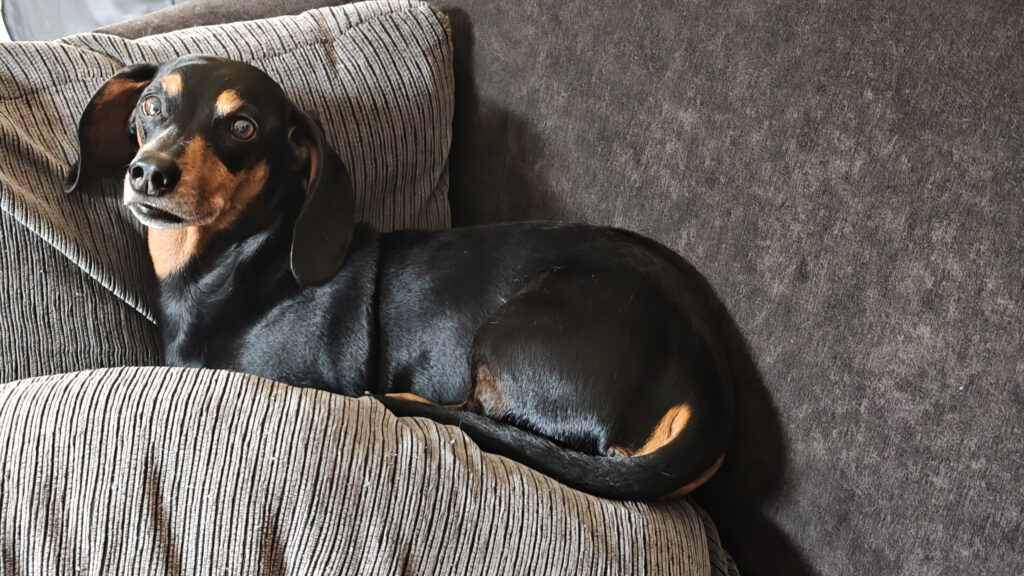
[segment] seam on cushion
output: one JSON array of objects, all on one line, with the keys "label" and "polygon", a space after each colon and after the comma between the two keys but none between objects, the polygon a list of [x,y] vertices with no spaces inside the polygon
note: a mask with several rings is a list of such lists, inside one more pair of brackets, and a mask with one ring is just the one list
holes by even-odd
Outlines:
[{"label": "seam on cushion", "polygon": [[[4,102],[16,100],[54,88],[64,87],[74,84],[79,81],[110,78],[105,74],[104,76],[76,76],[75,78],[61,82],[55,82],[42,87],[34,87],[30,89],[22,91],[17,94],[6,96],[0,96],[0,102]],[[75,50],[96,55],[114,64],[121,65],[116,59],[106,53],[100,52],[87,48],[64,42],[64,38],[48,42],[36,42],[32,44],[43,44],[58,45],[63,48]],[[61,56],[68,56],[69,52],[61,52]]]},{"label": "seam on cushion", "polygon": [[36,236],[63,256],[73,265],[79,269],[89,278],[111,293],[114,297],[142,315],[150,323],[157,325],[154,313],[141,298],[136,303],[134,298],[129,298],[120,294],[119,286],[114,285],[114,283],[105,281],[100,277],[81,263],[66,250],[60,247],[56,237],[50,238],[34,229],[30,224],[11,211],[0,207],[3,212],[8,215],[28,232]]},{"label": "seam on cushion", "polygon": [[[315,46],[325,47],[335,45],[340,38],[365,26],[403,12],[417,14],[430,13],[441,26],[448,44],[452,43],[451,32],[445,16],[426,3],[417,2],[400,5],[403,10],[395,10],[375,15],[373,18],[361,21],[347,28],[339,35],[326,38],[317,38],[284,51],[269,52],[259,57],[257,61],[273,61]],[[127,305],[141,314],[150,322],[156,325],[155,316],[143,300],[136,302],[118,293],[123,291],[116,281],[106,281],[88,268],[103,268],[99,266],[86,266],[56,244],[57,238],[48,238],[28,223],[9,210],[3,210],[28,231],[37,236],[50,245],[91,278]],[[51,89],[69,86],[110,77],[105,75],[80,78],[65,82],[52,84],[46,87],[23,92],[18,96],[0,100],[5,101],[23,99],[29,95]],[[96,50],[91,47],[66,41],[78,37],[73,36],[59,39],[56,43],[100,56],[123,66],[119,61],[107,53]],[[103,36],[117,39],[124,42],[138,44],[146,38],[158,38],[175,34],[180,31],[130,40],[115,35],[98,33],[92,34],[87,33],[77,36]],[[325,12],[344,11],[339,7],[313,9],[294,16],[278,17],[282,20],[293,19],[316,12]],[[191,30],[207,28],[226,28],[230,26],[244,26],[249,20],[233,24],[195,27]],[[319,31],[323,30],[322,24],[313,20]]]}]

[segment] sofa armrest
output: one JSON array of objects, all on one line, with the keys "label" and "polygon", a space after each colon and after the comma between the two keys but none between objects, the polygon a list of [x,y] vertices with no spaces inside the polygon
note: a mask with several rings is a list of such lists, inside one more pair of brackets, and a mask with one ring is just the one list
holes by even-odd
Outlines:
[{"label": "sofa armrest", "polygon": [[68,573],[86,567],[112,573],[258,573],[293,574],[336,573],[340,567],[359,565],[365,573],[559,573],[634,573],[643,567],[648,574],[725,574],[735,570],[707,519],[689,500],[652,504],[614,502],[585,495],[504,458],[484,453],[456,428],[420,419],[396,418],[370,397],[354,399],[231,372],[169,368],[117,368],[31,379],[0,386],[0,461],[4,467],[0,487],[0,571],[43,566],[48,573]]}]

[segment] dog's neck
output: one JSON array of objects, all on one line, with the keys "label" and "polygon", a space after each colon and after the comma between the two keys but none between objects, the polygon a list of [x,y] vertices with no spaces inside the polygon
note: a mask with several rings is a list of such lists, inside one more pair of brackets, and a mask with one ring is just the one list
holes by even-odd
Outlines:
[{"label": "dog's neck", "polygon": [[[204,250],[171,274],[161,278],[158,316],[168,365],[207,366],[210,340],[225,332],[239,331],[246,317],[262,314],[270,303],[298,290],[288,267],[288,237],[280,229],[272,229],[235,241],[217,237],[207,238],[185,231],[179,233],[182,249],[187,250],[190,242],[202,241]],[[159,266],[154,254],[154,267]]]},{"label": "dog's neck", "polygon": [[251,213],[232,229],[209,226],[190,226],[174,229],[148,228],[147,241],[153,266],[159,281],[159,300],[157,313],[167,364],[183,366],[207,366],[208,340],[225,331],[238,330],[237,322],[247,314],[261,313],[269,299],[285,290],[296,288],[288,270],[288,249],[291,232],[286,223],[293,221],[301,201],[301,193],[272,180],[267,188],[283,191],[280,195],[266,194],[267,201],[280,202],[280,207],[270,210],[257,204],[250,207]]},{"label": "dog's neck", "polygon": [[[344,374],[339,374],[329,382],[306,381],[303,374],[290,371],[288,359],[295,356],[294,347],[263,349],[266,356],[282,355],[277,360],[256,366],[238,355],[239,345],[249,334],[264,337],[260,323],[273,315],[275,307],[287,306],[290,314],[311,314],[311,322],[326,310],[306,305],[306,301],[317,300],[316,287],[304,288],[298,284],[290,268],[291,233],[289,216],[280,215],[277,223],[241,239],[232,240],[217,236],[212,237],[201,254],[179,271],[160,280],[160,294],[157,314],[167,365],[233,369],[304,385],[329,385],[329,389],[351,395],[361,394],[361,386],[375,378],[378,351],[376,286],[379,260],[378,234],[366,225],[357,224],[346,263],[328,284],[326,293],[345,296],[321,298],[331,314],[344,319],[338,326],[357,327],[367,334],[366,348],[340,351],[351,358]],[[266,365],[285,367],[283,372],[266,372]],[[323,345],[330,347],[335,339],[329,334]],[[294,307],[296,300],[304,303]]]}]

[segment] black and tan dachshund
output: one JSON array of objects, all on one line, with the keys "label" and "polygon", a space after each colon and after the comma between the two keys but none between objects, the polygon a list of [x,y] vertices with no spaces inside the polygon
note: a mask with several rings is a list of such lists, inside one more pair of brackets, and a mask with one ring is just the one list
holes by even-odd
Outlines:
[{"label": "black and tan dachshund", "polygon": [[161,65],[130,65],[105,83],[85,108],[79,124],[80,159],[67,174],[68,193],[127,167],[122,203],[148,228],[148,246],[159,282],[158,318],[168,365],[231,369],[352,396],[373,394],[398,415],[424,416],[460,427],[484,449],[513,458],[571,486],[601,496],[632,500],[685,494],[708,479],[720,466],[734,426],[733,391],[721,331],[723,312],[700,275],[678,255],[651,240],[622,230],[569,224],[533,222],[426,231],[378,232],[355,221],[352,184],[343,162],[327,144],[314,114],[301,111],[266,73],[240,62],[190,55]]}]

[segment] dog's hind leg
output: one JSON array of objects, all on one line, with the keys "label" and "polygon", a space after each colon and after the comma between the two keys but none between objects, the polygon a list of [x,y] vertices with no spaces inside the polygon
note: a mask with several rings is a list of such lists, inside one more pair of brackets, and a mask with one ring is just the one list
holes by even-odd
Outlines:
[{"label": "dog's hind leg", "polygon": [[[608,266],[552,269],[532,279],[477,330],[470,353],[471,389],[466,401],[466,409],[512,424],[590,454],[620,457],[640,452],[660,427],[675,431],[686,425],[686,365],[679,358],[687,332],[685,323],[659,283],[648,276],[625,267]],[[671,415],[673,420],[666,425],[662,422]]]}]

